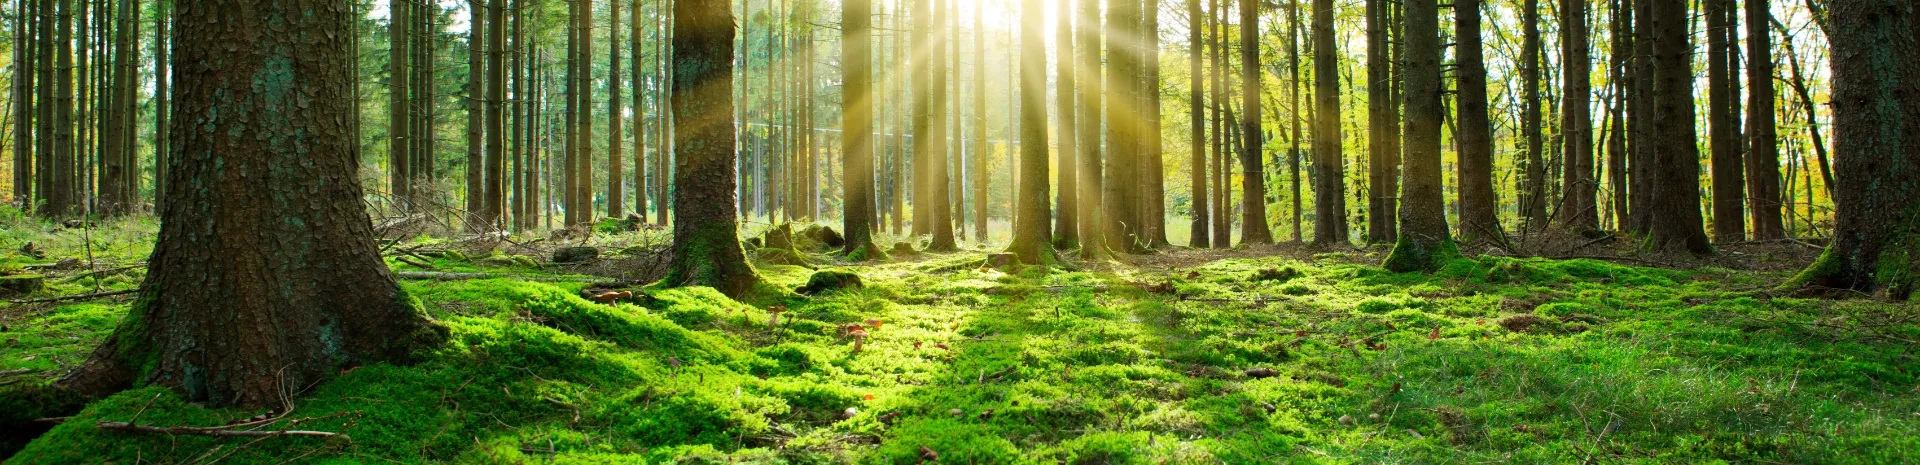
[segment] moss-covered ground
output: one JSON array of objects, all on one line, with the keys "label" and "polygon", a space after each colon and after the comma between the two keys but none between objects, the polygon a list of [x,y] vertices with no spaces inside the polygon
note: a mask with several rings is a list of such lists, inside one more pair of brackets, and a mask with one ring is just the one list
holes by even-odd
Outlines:
[{"label": "moss-covered ground", "polygon": [[[940,463],[1920,463],[1919,330],[1914,305],[1863,300],[1807,300],[1768,294],[1788,272],[1635,267],[1594,260],[1455,258],[1433,274],[1394,274],[1377,267],[1385,249],[1331,252],[1276,247],[1230,252],[1173,252],[1129,263],[1072,263],[1074,269],[1001,271],[979,267],[987,250],[897,257],[893,262],[850,264],[823,253],[806,254],[815,268],[859,274],[863,289],[740,303],[707,289],[638,289],[650,297],[606,305],[579,297],[598,278],[505,260],[449,255],[409,259],[444,272],[484,271],[516,278],[402,281],[454,337],[417,366],[362,366],[297,394],[293,413],[261,430],[297,429],[345,433],[347,438],[224,438],[103,431],[99,421],[129,421],[152,426],[213,426],[264,413],[192,405],[164,388],[139,388],[93,403],[14,453],[8,463],[919,463],[935,456]],[[2,390],[44,382],[83,358],[128,309],[126,298],[74,303],[0,305],[0,372],[27,369]],[[767,281],[790,290],[803,285],[815,269],[761,263]],[[90,277],[56,284],[45,296],[95,291]],[[140,277],[137,270],[101,279],[102,289],[128,288]],[[854,323],[868,334],[857,353],[845,329]],[[15,268],[46,261],[15,256]]]}]

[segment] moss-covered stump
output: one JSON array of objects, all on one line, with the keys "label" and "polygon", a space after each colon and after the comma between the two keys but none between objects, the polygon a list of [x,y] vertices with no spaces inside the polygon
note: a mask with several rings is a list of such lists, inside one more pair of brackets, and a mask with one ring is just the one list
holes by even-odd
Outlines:
[{"label": "moss-covered stump", "polygon": [[0,276],[0,297],[11,297],[27,295],[39,290],[44,287],[44,279],[41,275],[33,274],[12,275]]},{"label": "moss-covered stump", "polygon": [[757,259],[763,263],[774,265],[809,266],[808,262],[804,257],[794,250],[786,248],[769,248],[760,248],[756,253]]},{"label": "moss-covered stump", "polygon": [[809,239],[813,242],[825,248],[837,248],[844,247],[846,242],[844,236],[830,227],[819,225],[809,225],[801,231],[801,235]]},{"label": "moss-covered stump", "polygon": [[597,248],[589,247],[567,247],[555,251],[550,260],[555,263],[577,263],[589,261],[599,257],[599,251]]},{"label": "moss-covered stump", "polygon": [[890,256],[910,256],[918,254],[910,242],[897,242],[893,245],[892,249],[887,252]]},{"label": "moss-covered stump", "polygon": [[817,295],[833,291],[851,289],[858,289],[864,286],[860,277],[856,274],[848,272],[827,270],[814,273],[809,278],[807,283],[795,290],[800,294],[811,295]]}]

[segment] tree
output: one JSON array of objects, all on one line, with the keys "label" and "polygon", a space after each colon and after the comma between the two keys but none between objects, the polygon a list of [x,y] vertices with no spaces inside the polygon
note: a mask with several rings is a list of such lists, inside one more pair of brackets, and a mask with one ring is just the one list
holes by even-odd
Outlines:
[{"label": "tree", "polygon": [[1234,150],[1229,136],[1233,130],[1229,125],[1227,117],[1228,110],[1227,79],[1230,74],[1225,51],[1227,43],[1226,32],[1226,12],[1220,0],[1212,0],[1209,5],[1212,36],[1209,41],[1211,50],[1210,61],[1213,71],[1209,77],[1212,106],[1213,131],[1211,173],[1213,180],[1210,218],[1212,234],[1211,245],[1216,248],[1225,249],[1231,247],[1230,181],[1231,166],[1227,161],[1227,153]]},{"label": "tree", "polygon": [[389,116],[388,143],[390,195],[403,209],[407,206],[405,201],[410,195],[410,166],[412,150],[411,126],[413,121],[409,96],[411,72],[409,68],[412,56],[410,45],[412,20],[410,16],[411,2],[404,0],[389,0],[389,72],[388,76],[389,98],[388,108]]},{"label": "tree", "polygon": [[1143,123],[1139,105],[1140,65],[1134,42],[1138,40],[1136,33],[1140,23],[1141,0],[1119,0],[1109,4],[1106,13],[1107,72],[1106,81],[1107,98],[1106,115],[1108,149],[1102,198],[1106,246],[1122,252],[1131,253],[1139,250],[1140,229],[1137,197],[1139,136]]},{"label": "tree", "polygon": [[1912,201],[1920,192],[1920,85],[1920,56],[1911,52],[1920,46],[1914,5],[1904,0],[1862,0],[1832,3],[1828,22],[1832,53],[1835,174],[1835,225],[1833,240],[1821,257],[1786,285],[1790,287],[1860,291],[1899,300],[1909,299],[1920,284],[1920,261],[1913,252],[1920,248],[1920,204]]},{"label": "tree", "polygon": [[1737,242],[1745,238],[1743,164],[1734,125],[1736,116],[1729,110],[1739,93],[1734,87],[1736,78],[1729,67],[1728,52],[1733,32],[1728,22],[1731,9],[1730,0],[1706,0],[1703,4],[1707,26],[1708,45],[1707,52],[1709,143],[1711,155],[1713,228],[1715,239],[1722,242]]},{"label": "tree", "polygon": [[1397,183],[1400,175],[1400,129],[1395,122],[1400,102],[1395,102],[1392,49],[1390,27],[1394,27],[1387,0],[1367,0],[1366,5],[1367,55],[1366,63],[1369,116],[1368,137],[1368,243],[1390,243],[1396,240]]},{"label": "tree", "polygon": [[[608,106],[609,131],[608,144],[607,216],[611,218],[621,218],[626,214],[623,184],[625,180],[622,156],[624,114],[621,110],[622,103],[621,90],[622,86],[619,31],[620,27],[619,0],[610,0],[608,4],[610,11],[608,19],[609,26],[608,55],[609,67],[608,91],[609,95]],[[644,204],[636,207],[644,210]]]},{"label": "tree", "polygon": [[1445,111],[1442,101],[1440,58],[1442,54],[1440,41],[1436,0],[1406,0],[1404,24],[1405,57],[1404,76],[1407,90],[1403,98],[1407,117],[1404,122],[1406,175],[1400,197],[1405,203],[1399,211],[1402,228],[1394,248],[1383,264],[1386,269],[1398,272],[1419,271],[1436,269],[1442,261],[1456,254],[1447,226],[1441,168],[1441,134]]},{"label": "tree", "polygon": [[1335,42],[1333,0],[1313,0],[1313,38],[1316,117],[1314,121],[1313,141],[1315,208],[1315,243],[1323,245],[1348,243],[1348,232],[1346,223],[1343,157],[1341,151],[1338,58]]},{"label": "tree", "polygon": [[1267,223],[1265,178],[1261,155],[1264,147],[1260,94],[1262,87],[1259,54],[1258,18],[1260,5],[1258,0],[1241,0],[1240,17],[1243,104],[1246,117],[1241,123],[1244,142],[1241,152],[1241,163],[1243,167],[1243,199],[1242,244],[1272,244],[1273,240]]},{"label": "tree", "polygon": [[959,86],[949,86],[949,73],[945,71],[950,55],[948,41],[954,40],[948,5],[955,0],[936,0],[932,13],[931,59],[928,67],[934,71],[931,75],[929,132],[932,140],[928,141],[929,201],[932,212],[932,239],[927,250],[939,252],[958,251],[955,235],[953,206],[956,202],[951,177],[958,177],[948,166],[948,157],[959,157],[958,153],[950,153],[947,143],[952,133],[950,127],[953,121],[949,114],[950,90]]},{"label": "tree", "polygon": [[872,55],[871,0],[851,0],[842,5],[843,60],[842,69],[845,96],[842,100],[843,144],[842,158],[847,179],[842,184],[846,203],[843,216],[843,228],[847,236],[843,252],[849,259],[858,260],[885,258],[885,254],[873,242],[874,216],[874,146],[872,139],[874,120],[874,100],[872,92]]},{"label": "tree", "polygon": [[320,0],[182,0],[177,15],[184,24],[216,24],[220,27],[188,27],[177,30],[175,49],[180,61],[197,65],[180,68],[175,110],[186,121],[228,120],[229,124],[190,124],[174,132],[176,158],[158,241],[133,311],[85,363],[56,384],[93,398],[138,384],[169,386],[182,391],[189,400],[251,408],[280,405],[289,386],[309,386],[353,365],[409,361],[411,352],[445,337],[397,286],[375,248],[370,220],[363,209],[348,115],[353,109],[347,9]]},{"label": "tree", "polygon": [[491,0],[488,13],[486,82],[487,90],[485,175],[486,181],[482,218],[490,229],[505,230],[506,226],[503,221],[506,203],[505,160],[506,131],[505,123],[506,71],[504,55],[506,46],[506,0]]},{"label": "tree", "polygon": [[1523,33],[1520,71],[1524,106],[1521,127],[1526,143],[1524,159],[1525,175],[1520,200],[1520,207],[1525,220],[1524,227],[1529,230],[1534,230],[1545,226],[1547,221],[1546,165],[1543,157],[1541,84],[1540,71],[1540,60],[1542,53],[1539,7],[1538,0],[1523,0],[1521,18]]},{"label": "tree", "polygon": [[1081,241],[1081,257],[1089,259],[1103,257],[1108,253],[1105,241],[1107,222],[1103,208],[1104,183],[1100,142],[1100,119],[1103,114],[1102,100],[1106,91],[1099,67],[1102,50],[1100,1],[1080,0],[1078,4],[1078,19],[1075,25],[1077,58],[1075,62],[1076,75],[1088,78],[1078,81],[1079,106],[1076,142],[1079,152],[1076,156],[1077,167],[1078,235]]},{"label": "tree", "polygon": [[1595,165],[1590,104],[1591,70],[1587,21],[1587,0],[1562,0],[1561,4],[1563,85],[1562,100],[1562,196],[1557,215],[1563,225],[1574,230],[1591,230],[1598,227],[1597,179]]},{"label": "tree", "polygon": [[728,0],[676,0],[673,4],[673,30],[674,70],[672,85],[673,132],[676,136],[673,202],[675,215],[673,258],[663,283],[672,286],[710,286],[731,297],[743,297],[762,283],[756,271],[747,262],[739,240],[734,178],[735,140],[732,121],[733,99],[734,20]]},{"label": "tree", "polygon": [[52,156],[53,164],[51,171],[41,171],[52,174],[51,189],[45,204],[46,216],[58,218],[75,214],[74,209],[79,206],[76,154],[76,142],[74,114],[75,108],[73,26],[73,0],[60,0],[60,12],[57,20],[57,72],[50,86],[54,88],[52,124],[53,146]]},{"label": "tree", "polygon": [[1456,17],[1457,94],[1458,128],[1458,207],[1460,211],[1460,234],[1463,241],[1470,243],[1500,240],[1503,233],[1497,215],[1498,207],[1493,178],[1492,130],[1489,116],[1487,86],[1481,35],[1481,0],[1456,0],[1454,5]]},{"label": "tree", "polygon": [[[154,59],[155,67],[154,113],[155,117],[153,142],[155,155],[154,188],[155,209],[163,208],[170,148],[170,97],[169,46],[171,18],[171,0],[158,0],[156,4]],[[359,115],[356,107],[355,118],[355,141],[358,142]],[[355,9],[355,18],[360,17],[359,10]],[[359,49],[357,40],[354,49]],[[25,122],[25,118],[17,120]],[[356,94],[355,102],[359,101]],[[22,73],[21,78],[27,77]]]},{"label": "tree", "polygon": [[486,0],[468,0],[469,24],[467,41],[468,59],[466,94],[467,139],[466,150],[466,188],[466,227],[469,232],[483,231],[491,222],[487,212],[485,157],[486,102],[484,98],[487,86],[484,55],[487,27]]},{"label": "tree", "polygon": [[1653,54],[1651,65],[1653,93],[1650,97],[1653,114],[1651,133],[1652,171],[1655,178],[1650,222],[1652,235],[1648,245],[1656,251],[1683,251],[1699,254],[1711,253],[1701,218],[1698,157],[1691,64],[1692,45],[1687,32],[1688,11],[1685,2],[1648,1],[1651,26],[1649,37]]},{"label": "tree", "polygon": [[1046,265],[1054,261],[1047,196],[1050,190],[1049,181],[1045,87],[1047,64],[1043,19],[1045,15],[1041,0],[1023,0],[1020,41],[1020,136],[1022,141],[1018,173],[1020,178],[1013,238],[1008,250],[1022,263],[1032,265]]},{"label": "tree", "polygon": [[1755,240],[1774,240],[1786,237],[1782,222],[1782,210],[1779,171],[1779,155],[1775,114],[1774,62],[1772,55],[1772,42],[1768,25],[1771,15],[1770,0],[1744,0],[1747,34],[1747,77],[1748,91],[1747,122],[1749,147],[1746,154],[1747,179],[1747,194],[1751,201],[1753,236]]},{"label": "tree", "polygon": [[931,115],[933,109],[932,62],[933,35],[932,0],[912,0],[913,7],[912,22],[912,52],[907,55],[911,58],[912,114],[911,128],[913,145],[912,150],[912,180],[913,192],[912,231],[915,236],[932,233],[934,222],[931,173],[933,142]]},{"label": "tree", "polygon": [[1300,139],[1302,139],[1301,122],[1299,49],[1299,37],[1302,31],[1300,16],[1299,0],[1288,0],[1288,48],[1290,129],[1291,133],[1288,152],[1290,181],[1289,185],[1292,202],[1292,242],[1297,243],[1302,242],[1303,228],[1302,222],[1301,161]]},{"label": "tree", "polygon": [[[975,236],[982,244],[988,240],[988,228],[990,164],[987,160],[988,148],[987,131],[985,45],[985,30],[983,26],[983,8],[976,4],[974,11],[974,35],[973,54],[976,58],[973,67],[973,111],[972,138],[975,149],[974,159],[976,167],[973,171],[974,215]],[[1061,28],[1062,46],[1070,52],[1071,40],[1071,28]],[[1068,215],[1072,211],[1070,203],[1062,205],[1061,215]],[[1069,71],[1063,68],[1061,76],[1064,84],[1070,78]],[[1071,165],[1071,155],[1064,149],[1061,158]],[[1071,229],[1073,224],[1070,219],[1063,219],[1063,227]],[[1061,13],[1068,14],[1064,6]],[[1061,111],[1071,111],[1070,106]],[[1061,63],[1071,63],[1070,59]]]},{"label": "tree", "polygon": [[[1059,0],[1056,33],[1058,115],[1059,121],[1059,149],[1057,161],[1059,184],[1055,204],[1055,223],[1053,235],[1056,247],[1062,249],[1074,247],[1080,239],[1077,233],[1077,155],[1079,151],[1076,130],[1078,124],[1076,110],[1077,77],[1075,70],[1075,51],[1073,21],[1073,5],[1071,0]],[[980,147],[985,145],[984,79],[976,79],[976,140]],[[979,237],[985,238],[984,176],[982,174],[979,207]],[[985,56],[979,38],[985,34],[976,33],[976,56]],[[976,60],[976,76],[981,75],[981,64],[985,60]],[[980,31],[979,15],[976,7],[975,31]]]},{"label": "tree", "polygon": [[1206,97],[1203,84],[1205,80],[1202,64],[1207,48],[1205,36],[1211,16],[1203,16],[1199,0],[1187,0],[1189,23],[1189,86],[1191,104],[1190,113],[1192,139],[1191,176],[1193,214],[1190,226],[1190,247],[1202,249],[1211,247],[1208,184],[1208,156],[1206,131]]},{"label": "tree", "polygon": [[632,158],[633,166],[632,180],[634,188],[633,209],[643,224],[648,221],[648,195],[646,151],[647,147],[645,93],[647,89],[645,83],[643,52],[641,10],[639,0],[627,0],[629,15],[630,66],[633,74],[630,84],[631,94],[631,110],[633,114],[631,130],[635,139]]},{"label": "tree", "polygon": [[1142,125],[1136,158],[1142,191],[1135,195],[1139,202],[1140,244],[1145,247],[1159,249],[1172,247],[1166,236],[1165,188],[1160,81],[1159,9],[1157,0],[1142,0],[1141,23],[1134,49],[1141,66],[1139,93]]}]

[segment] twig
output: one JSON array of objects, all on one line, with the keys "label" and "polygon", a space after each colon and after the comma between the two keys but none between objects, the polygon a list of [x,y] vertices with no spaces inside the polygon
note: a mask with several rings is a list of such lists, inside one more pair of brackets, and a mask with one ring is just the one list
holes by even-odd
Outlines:
[{"label": "twig", "polygon": [[346,434],[322,431],[298,430],[260,431],[226,429],[222,427],[209,428],[195,427],[158,427],[138,425],[122,422],[101,421],[97,423],[97,427],[101,429],[131,432],[176,435],[196,435],[218,437],[261,437],[284,436],[337,437],[350,439]]},{"label": "twig", "polygon": [[93,293],[34,299],[24,299],[8,300],[8,303],[19,304],[48,303],[81,300],[89,300],[99,298],[131,294],[138,292],[138,288],[125,290]]}]

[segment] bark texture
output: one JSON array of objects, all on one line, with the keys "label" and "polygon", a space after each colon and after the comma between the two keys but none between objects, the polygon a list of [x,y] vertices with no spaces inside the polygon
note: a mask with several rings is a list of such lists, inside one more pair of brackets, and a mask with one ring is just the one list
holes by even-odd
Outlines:
[{"label": "bark texture", "polygon": [[1442,102],[1440,58],[1442,54],[1436,0],[1405,0],[1406,16],[1404,24],[1405,55],[1404,78],[1406,86],[1404,101],[1407,116],[1404,122],[1406,176],[1400,196],[1404,202],[1400,209],[1401,230],[1395,246],[1382,265],[1391,271],[1404,272],[1436,269],[1442,261],[1457,254],[1448,232],[1441,170],[1441,134],[1445,111]]},{"label": "bark texture", "polygon": [[159,239],[133,311],[84,365],[58,383],[85,395],[102,395],[139,383],[175,387],[192,400],[246,407],[278,405],[287,391],[327,379],[346,365],[408,361],[413,351],[443,337],[397,286],[375,249],[370,221],[362,205],[349,113],[353,111],[348,5],[317,0],[181,0],[176,17],[193,27],[179,29],[174,52],[182,64],[174,111],[186,123],[173,133],[175,150]]},{"label": "bark texture", "polygon": [[735,144],[733,114],[734,21],[728,0],[676,0],[673,5],[673,58],[672,98],[675,167],[674,172],[674,255],[665,283],[674,286],[710,286],[731,297],[744,296],[761,283],[756,271],[748,264],[739,241],[735,191]]},{"label": "bark texture", "polygon": [[1457,166],[1460,236],[1465,243],[1500,240],[1503,234],[1497,215],[1498,207],[1493,180],[1492,128],[1489,113],[1486,75],[1481,34],[1481,0],[1455,0],[1456,27],[1457,77],[1458,141],[1459,161]]}]

